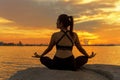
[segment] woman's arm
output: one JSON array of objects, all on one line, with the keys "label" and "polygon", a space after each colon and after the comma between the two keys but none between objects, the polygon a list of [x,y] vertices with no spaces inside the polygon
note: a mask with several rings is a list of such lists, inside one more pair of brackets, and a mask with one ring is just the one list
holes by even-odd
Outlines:
[{"label": "woman's arm", "polygon": [[84,47],[83,49],[82,47],[79,40],[78,36],[75,32],[75,45],[77,48],[81,53],[89,58],[91,58],[95,56],[94,52],[91,52],[93,53],[89,56],[85,50],[84,51]]},{"label": "woman's arm", "polygon": [[75,34],[75,39],[76,37],[75,41],[75,45],[80,52],[86,56],[89,56],[85,50],[83,49],[81,45],[77,34]]},{"label": "woman's arm", "polygon": [[40,57],[44,56],[45,55],[49,52],[51,51],[55,44],[54,33],[51,38],[50,42],[47,48],[42,54]]},{"label": "woman's arm", "polygon": [[34,56],[31,57],[39,58],[42,57],[47,54],[47,53],[51,51],[55,44],[55,39],[54,41],[55,37],[54,39],[54,33],[51,38],[50,42],[47,48],[41,55],[37,54],[37,52],[34,53]]}]

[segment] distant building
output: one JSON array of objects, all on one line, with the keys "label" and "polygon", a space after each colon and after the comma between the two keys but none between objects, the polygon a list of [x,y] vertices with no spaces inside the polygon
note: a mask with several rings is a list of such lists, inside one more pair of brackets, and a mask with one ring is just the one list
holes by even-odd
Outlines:
[{"label": "distant building", "polygon": [[3,45],[13,46],[16,44],[13,43],[7,43]]},{"label": "distant building", "polygon": [[20,40],[19,43],[18,42],[17,46],[23,46],[22,42]]},{"label": "distant building", "polygon": [[4,44],[3,42],[0,42],[0,46]]}]

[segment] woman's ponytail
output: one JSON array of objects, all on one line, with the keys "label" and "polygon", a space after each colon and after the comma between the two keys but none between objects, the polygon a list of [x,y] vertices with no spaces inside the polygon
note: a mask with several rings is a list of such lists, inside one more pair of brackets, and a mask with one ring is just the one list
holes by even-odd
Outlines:
[{"label": "woman's ponytail", "polygon": [[73,24],[74,26],[73,17],[71,16],[69,16],[70,24],[70,34],[73,38]]},{"label": "woman's ponytail", "polygon": [[62,23],[62,27],[66,28],[67,29],[69,25],[71,27],[69,28],[71,37],[74,37],[73,30],[73,25],[74,25],[73,21],[73,17],[71,16],[69,16],[65,14],[61,14],[58,18],[59,22]]}]

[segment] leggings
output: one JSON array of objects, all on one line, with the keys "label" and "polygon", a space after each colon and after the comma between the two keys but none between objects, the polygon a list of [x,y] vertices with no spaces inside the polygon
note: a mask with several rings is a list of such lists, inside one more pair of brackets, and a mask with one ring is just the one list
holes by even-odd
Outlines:
[{"label": "leggings", "polygon": [[64,70],[77,70],[81,68],[79,67],[81,67],[88,62],[88,58],[85,56],[80,56],[76,58],[73,57],[75,56],[71,56],[67,58],[61,58],[54,56],[54,58],[52,59],[48,57],[42,57],[40,58],[40,62],[48,68],[51,69]]}]

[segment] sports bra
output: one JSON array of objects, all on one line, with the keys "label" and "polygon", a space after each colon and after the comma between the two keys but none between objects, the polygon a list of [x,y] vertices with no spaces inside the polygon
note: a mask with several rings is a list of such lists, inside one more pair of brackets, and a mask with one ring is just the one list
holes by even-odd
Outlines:
[{"label": "sports bra", "polygon": [[[63,34],[64,33],[56,43],[56,46],[57,50],[72,50],[73,48],[74,43],[72,39],[72,38],[66,33],[70,31],[66,31],[66,32],[62,30]],[[66,37],[71,41],[72,45],[70,46],[64,46],[59,44],[60,40],[61,41],[64,36],[68,36]]]}]

